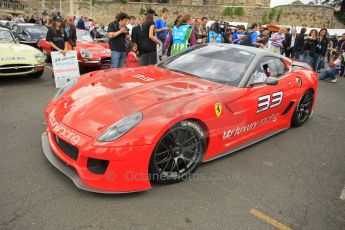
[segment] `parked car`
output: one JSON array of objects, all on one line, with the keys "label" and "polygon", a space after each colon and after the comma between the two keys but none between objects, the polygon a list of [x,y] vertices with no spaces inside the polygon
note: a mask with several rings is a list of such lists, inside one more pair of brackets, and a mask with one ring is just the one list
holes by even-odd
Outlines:
[{"label": "parked car", "polygon": [[26,45],[18,43],[16,39],[9,29],[4,28],[0,28],[0,76],[28,75],[32,77],[38,78],[43,74],[44,70],[44,66],[46,57],[41,51],[31,46]]},{"label": "parked car", "polygon": [[252,47],[224,44],[207,44],[194,46],[164,60],[155,66],[102,70],[88,73],[60,88],[46,109],[47,130],[42,136],[43,150],[48,160],[59,170],[72,179],[76,186],[87,191],[106,193],[120,193],[146,190],[151,188],[151,181],[166,183],[178,182],[189,177],[200,164],[232,153],[276,134],[293,126],[298,127],[303,125],[313,113],[318,90],[318,76],[308,65],[265,50]]},{"label": "parked car", "polygon": [[14,24],[11,26],[11,30],[20,43],[30,45],[36,47],[38,47],[38,43],[40,39],[45,38],[48,30],[46,27],[35,24],[29,23],[17,23],[19,24]]},{"label": "parked car", "polygon": [[[83,67],[109,68],[110,64],[111,56],[111,51],[109,48],[109,44],[104,42],[100,42],[93,40],[89,32],[85,30],[77,30],[77,40],[76,49],[78,57],[79,65]],[[45,39],[41,39],[38,44],[39,48],[49,57],[50,57],[51,48],[49,43]]]}]

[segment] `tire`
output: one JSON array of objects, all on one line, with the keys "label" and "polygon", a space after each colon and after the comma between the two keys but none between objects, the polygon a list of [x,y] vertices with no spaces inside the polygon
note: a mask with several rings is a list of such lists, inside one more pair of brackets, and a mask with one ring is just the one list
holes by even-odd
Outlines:
[{"label": "tire", "polygon": [[35,78],[40,78],[43,74],[44,71],[40,71],[30,74],[29,75],[30,77]]},{"label": "tire", "polygon": [[299,127],[303,125],[309,118],[311,114],[311,109],[313,105],[313,99],[314,95],[312,91],[313,90],[309,90],[304,93],[294,111],[291,122],[292,126],[297,127]]},{"label": "tire", "polygon": [[186,120],[177,124],[171,128],[161,137],[156,146],[150,160],[149,172],[151,181],[163,184],[168,184],[182,181],[188,178],[197,168],[202,160],[206,147],[206,140],[205,133],[202,127],[195,121]]}]

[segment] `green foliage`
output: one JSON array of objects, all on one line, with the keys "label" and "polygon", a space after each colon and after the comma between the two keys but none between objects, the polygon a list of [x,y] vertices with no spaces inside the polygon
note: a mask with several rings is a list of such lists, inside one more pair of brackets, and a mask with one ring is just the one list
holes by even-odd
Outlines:
[{"label": "green foliage", "polygon": [[278,23],[283,12],[283,9],[278,9],[276,13],[276,20]]},{"label": "green foliage", "polygon": [[276,9],[275,8],[271,9],[271,10],[268,15],[268,17],[270,21],[273,20],[276,14]]},{"label": "green foliage", "polygon": [[269,12],[265,11],[262,16],[261,19],[262,23],[260,24],[268,24],[269,23],[268,18],[268,13]]},{"label": "green foliage", "polygon": [[128,3],[128,0],[120,0],[120,3],[124,4]]},{"label": "green foliage", "polygon": [[231,7],[226,7],[223,12],[223,16],[227,16],[232,17],[234,12],[234,9]]},{"label": "green foliage", "polygon": [[304,3],[303,2],[299,0],[296,0],[291,3],[293,5],[303,5]]},{"label": "green foliage", "polygon": [[96,4],[97,0],[92,0],[91,4],[92,2],[92,6],[94,6]]},{"label": "green foliage", "polygon": [[242,7],[226,7],[223,12],[223,16],[233,17],[234,16],[243,16],[245,12],[244,13],[244,8]]},{"label": "green foliage", "polygon": [[150,5],[145,5],[145,7],[141,7],[139,13],[141,15],[145,15],[146,12],[150,9],[152,9]]}]

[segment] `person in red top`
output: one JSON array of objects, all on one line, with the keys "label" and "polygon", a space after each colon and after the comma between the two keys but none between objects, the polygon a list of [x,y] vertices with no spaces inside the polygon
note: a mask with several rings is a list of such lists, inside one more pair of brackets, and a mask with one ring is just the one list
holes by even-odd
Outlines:
[{"label": "person in red top", "polygon": [[138,67],[139,65],[138,56],[137,58],[138,51],[138,47],[136,43],[132,42],[130,46],[130,51],[127,56],[126,61],[126,67],[132,68],[133,67]]}]

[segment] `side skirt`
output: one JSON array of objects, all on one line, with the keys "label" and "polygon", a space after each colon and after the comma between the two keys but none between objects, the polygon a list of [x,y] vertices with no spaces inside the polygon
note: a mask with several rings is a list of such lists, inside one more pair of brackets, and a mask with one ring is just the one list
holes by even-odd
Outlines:
[{"label": "side skirt", "polygon": [[219,155],[217,155],[207,160],[203,161],[204,162],[208,162],[225,156],[229,154],[233,153],[250,146],[261,141],[273,136],[288,129],[289,128],[283,128],[285,129],[280,129],[274,132],[261,137],[255,139],[247,142],[232,149]]}]

